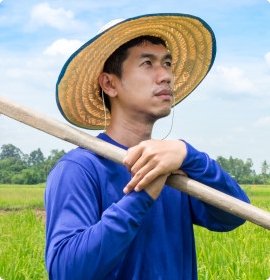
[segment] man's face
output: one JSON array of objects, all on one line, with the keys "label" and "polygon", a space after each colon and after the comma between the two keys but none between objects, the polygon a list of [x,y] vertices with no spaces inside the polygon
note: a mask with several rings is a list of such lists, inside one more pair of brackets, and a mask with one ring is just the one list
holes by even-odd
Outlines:
[{"label": "man's face", "polygon": [[150,118],[155,121],[160,118],[167,116],[170,112],[173,99],[173,79],[171,63],[172,58],[168,50],[162,45],[156,45],[147,41],[141,45],[132,47],[128,51],[128,58],[123,62],[122,71],[122,77],[118,80],[117,87],[117,96],[119,105],[126,113],[137,117],[144,116]]}]

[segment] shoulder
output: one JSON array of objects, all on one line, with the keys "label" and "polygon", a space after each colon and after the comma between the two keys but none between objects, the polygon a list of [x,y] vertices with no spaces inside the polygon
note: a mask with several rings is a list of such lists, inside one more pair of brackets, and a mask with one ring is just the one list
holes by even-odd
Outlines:
[{"label": "shoulder", "polygon": [[124,168],[124,166],[114,162],[95,153],[83,148],[79,147],[75,149],[70,151],[61,158],[60,159],[55,166],[56,167],[60,165],[62,166],[69,167],[77,168],[77,167],[91,173],[94,171],[97,173],[108,172],[106,171],[112,170],[116,171],[116,170]]},{"label": "shoulder", "polygon": [[102,158],[101,157],[94,153],[90,151],[79,147],[75,149],[70,151],[63,156],[59,161],[69,161],[80,164],[81,163],[86,163],[98,161]]},{"label": "shoulder", "polygon": [[72,150],[67,153],[57,162],[56,166],[59,165],[65,165],[79,166],[84,169],[86,170],[93,169],[98,169],[107,164],[108,164],[108,160],[90,151],[79,147],[73,150]]}]

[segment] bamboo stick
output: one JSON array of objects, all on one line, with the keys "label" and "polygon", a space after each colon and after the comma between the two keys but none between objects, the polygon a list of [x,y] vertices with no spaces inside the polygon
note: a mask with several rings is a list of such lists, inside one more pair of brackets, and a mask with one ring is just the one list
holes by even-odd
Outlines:
[{"label": "bamboo stick", "polygon": [[[1,96],[0,97],[0,113],[5,115],[20,122],[42,131],[58,138],[66,141],[89,150],[120,164],[121,165],[127,151],[122,149],[88,134],[82,131],[27,107]],[[172,175],[167,178],[166,184],[176,189],[199,199],[204,202],[212,205],[227,212],[246,220],[258,225],[266,229],[270,230],[270,213],[261,209],[232,197],[196,181],[180,175]]]}]

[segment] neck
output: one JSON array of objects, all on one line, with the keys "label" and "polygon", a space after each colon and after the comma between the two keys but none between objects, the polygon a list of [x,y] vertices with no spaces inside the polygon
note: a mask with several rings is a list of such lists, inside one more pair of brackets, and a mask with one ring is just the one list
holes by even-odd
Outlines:
[{"label": "neck", "polygon": [[147,140],[151,139],[152,130],[154,124],[144,124],[138,121],[134,120],[130,121],[124,119],[114,120],[111,120],[111,122],[105,133],[117,142],[129,148],[134,146],[145,140]]}]

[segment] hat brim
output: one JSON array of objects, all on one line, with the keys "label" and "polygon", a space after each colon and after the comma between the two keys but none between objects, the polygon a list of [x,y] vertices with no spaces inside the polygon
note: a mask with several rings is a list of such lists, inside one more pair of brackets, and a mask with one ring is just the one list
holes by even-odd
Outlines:
[{"label": "hat brim", "polygon": [[[76,51],[68,60],[65,64],[59,76],[56,87],[56,98],[59,109],[65,118],[71,123],[79,127],[90,129],[103,129],[105,124],[105,116],[103,103],[100,93],[98,78],[102,71],[105,62],[112,53],[123,44],[137,37],[147,35],[158,37],[164,40],[172,55],[173,60],[174,86],[175,102],[173,105],[177,104],[191,93],[200,83],[204,78],[210,69],[214,61],[216,52],[216,43],[214,34],[211,28],[202,19],[190,15],[180,14],[169,14],[152,14],[131,18],[123,21],[102,32],[89,41]],[[107,110],[107,125],[110,121],[110,114]]]}]

